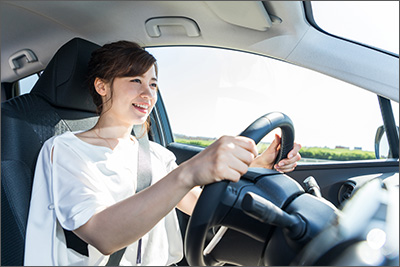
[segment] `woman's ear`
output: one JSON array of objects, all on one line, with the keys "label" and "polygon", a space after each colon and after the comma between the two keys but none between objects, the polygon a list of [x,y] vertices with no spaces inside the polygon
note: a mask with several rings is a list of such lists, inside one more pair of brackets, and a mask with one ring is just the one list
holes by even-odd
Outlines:
[{"label": "woman's ear", "polygon": [[106,83],[101,79],[97,77],[94,82],[94,86],[96,90],[99,95],[104,97],[105,96],[107,95]]}]

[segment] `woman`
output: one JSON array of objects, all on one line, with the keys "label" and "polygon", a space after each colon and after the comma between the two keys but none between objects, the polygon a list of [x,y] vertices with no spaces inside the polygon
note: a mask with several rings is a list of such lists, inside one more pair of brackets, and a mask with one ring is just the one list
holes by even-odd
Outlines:
[{"label": "woman", "polygon": [[[283,172],[292,171],[300,157],[299,153],[300,145],[296,144],[287,159],[282,160],[277,166],[273,164],[276,157],[280,140],[278,135],[267,150],[259,156],[254,141],[248,138],[226,136],[222,137],[196,156],[177,167],[174,155],[163,147],[150,141],[152,177],[151,186],[136,194],[137,180],[138,141],[131,133],[134,125],[145,125],[151,111],[157,100],[157,67],[155,58],[135,43],[123,41],[105,45],[94,52],[89,63],[89,87],[100,115],[97,123],[93,128],[85,132],[65,133],[47,140],[40,153],[35,173],[35,182],[39,176],[45,179],[47,186],[34,185],[28,222],[25,253],[25,265],[106,265],[109,255],[127,246],[120,263],[122,265],[169,265],[181,260],[183,251],[180,231],[174,208],[178,208],[187,214],[191,214],[200,192],[199,186],[223,180],[237,181],[251,167],[274,168]],[[43,218],[50,218],[54,229],[41,229],[40,223]],[[46,208],[40,203],[44,193],[52,204]],[[83,245],[81,249],[71,245],[72,239]]]}]

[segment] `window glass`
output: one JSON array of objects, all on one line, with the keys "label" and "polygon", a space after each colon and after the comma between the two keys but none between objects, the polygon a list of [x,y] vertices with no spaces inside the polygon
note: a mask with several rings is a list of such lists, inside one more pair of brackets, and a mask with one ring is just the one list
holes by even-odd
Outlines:
[{"label": "window glass", "polygon": [[19,81],[19,87],[20,91],[19,93],[20,95],[24,94],[29,93],[38,79],[39,77],[39,75],[35,73],[35,74],[29,76],[24,78]]},{"label": "window glass", "polygon": [[399,1],[311,1],[314,20],[322,29],[332,34],[356,41],[394,53],[399,54]]},{"label": "window glass", "polygon": [[[157,58],[159,69],[159,84],[175,139],[180,142],[188,142],[199,145],[206,145],[222,135],[237,135],[256,119],[265,114],[274,111],[283,112],[292,119],[295,129],[295,140],[303,146],[302,154],[305,159],[326,153],[325,156],[317,156],[323,160],[345,160],[374,158],[374,140],[376,131],[382,122],[377,96],[360,88],[319,73],[270,58],[247,53],[221,49],[201,47],[170,47],[168,48],[151,48],[147,49]],[[267,147],[274,138],[270,136],[263,140]]]}]

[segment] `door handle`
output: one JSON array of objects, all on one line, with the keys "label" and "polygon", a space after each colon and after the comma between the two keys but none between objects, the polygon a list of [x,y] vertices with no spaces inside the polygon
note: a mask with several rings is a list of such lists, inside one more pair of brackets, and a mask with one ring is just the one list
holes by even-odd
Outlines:
[{"label": "door handle", "polygon": [[28,49],[24,49],[17,52],[10,56],[9,60],[9,64],[12,69],[14,70],[18,69],[22,67],[18,60],[24,57],[26,58],[28,63],[34,62],[38,61],[38,60],[34,52]]},{"label": "door handle", "polygon": [[188,18],[182,17],[161,17],[157,18],[152,18],[146,21],[145,24],[146,30],[149,36],[152,37],[160,37],[161,35],[160,26],[182,26],[186,31],[187,36],[191,37],[195,37],[200,36],[200,30],[196,22]]}]

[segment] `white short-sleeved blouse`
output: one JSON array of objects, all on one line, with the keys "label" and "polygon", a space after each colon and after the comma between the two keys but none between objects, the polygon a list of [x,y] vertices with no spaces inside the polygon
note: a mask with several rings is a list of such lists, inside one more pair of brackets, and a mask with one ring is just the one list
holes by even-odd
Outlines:
[{"label": "white short-sleeved blouse", "polygon": [[[63,228],[72,231],[83,225],[97,212],[135,194],[137,183],[137,165],[138,143],[121,139],[113,151],[106,147],[92,145],[83,141],[70,132],[66,132],[45,142],[37,160],[27,227],[24,265],[65,265],[105,265],[109,257],[102,254],[95,248],[88,244],[89,256],[84,256],[72,249],[67,248]],[[182,259],[183,255],[182,239],[175,210],[173,210],[160,221],[152,230],[142,237],[142,265],[151,265],[156,266],[169,265]],[[175,156],[159,144],[150,141],[150,149],[152,168],[152,185],[176,167]],[[138,241],[128,246],[121,260],[120,265],[136,265]],[[53,149],[53,157],[51,162],[51,153]]]}]

